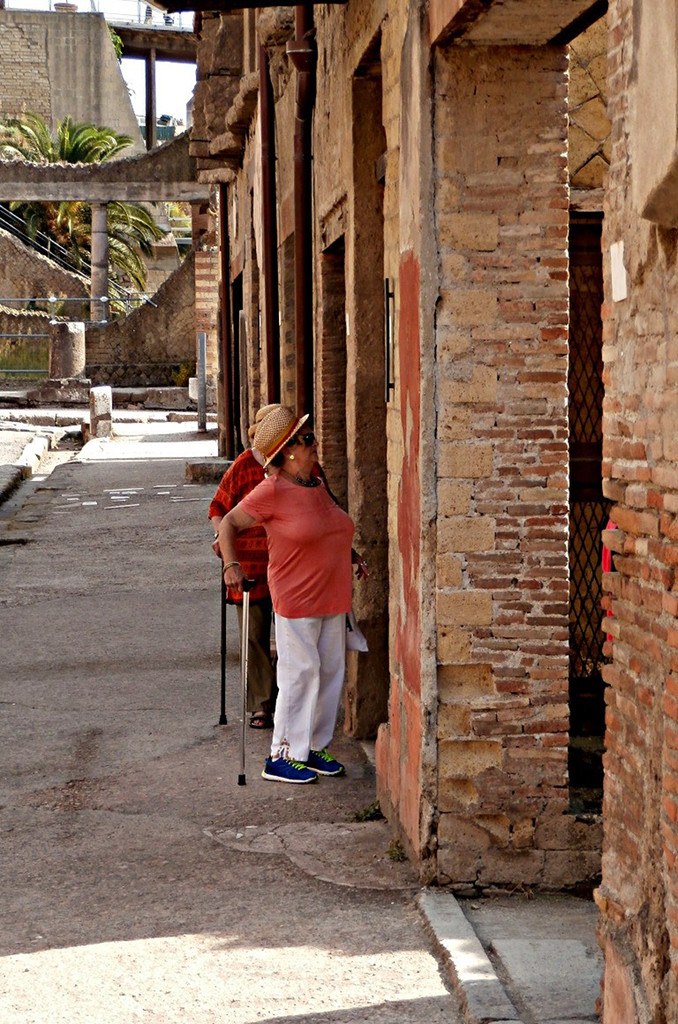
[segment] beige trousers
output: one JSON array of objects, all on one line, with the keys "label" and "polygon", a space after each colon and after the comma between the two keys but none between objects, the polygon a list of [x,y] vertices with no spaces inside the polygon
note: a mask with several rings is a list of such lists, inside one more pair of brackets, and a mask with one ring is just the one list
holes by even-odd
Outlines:
[{"label": "beige trousers", "polygon": [[[248,677],[247,710],[251,712],[264,711],[273,712],[277,692],[275,668],[271,660],[270,650],[271,640],[272,606],[269,598],[265,598],[260,601],[250,603],[248,643]],[[236,605],[239,627],[242,631],[242,605]]]}]

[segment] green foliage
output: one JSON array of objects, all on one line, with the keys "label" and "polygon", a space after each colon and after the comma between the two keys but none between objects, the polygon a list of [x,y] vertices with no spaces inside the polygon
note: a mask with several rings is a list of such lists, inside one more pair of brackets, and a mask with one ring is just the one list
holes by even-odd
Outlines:
[{"label": "green foliage", "polygon": [[[133,140],[108,128],[74,122],[69,116],[59,123],[54,136],[41,116],[29,112],[18,118],[9,118],[0,124],[0,159],[22,159],[35,163],[98,163],[107,161],[130,145]],[[157,225],[148,209],[138,203],[112,202],[108,205],[109,263],[111,278],[122,286],[145,290],[147,271],[144,256],[150,255],[153,241],[159,240],[165,234]],[[27,234],[34,239],[40,231],[68,250],[77,269],[89,260],[91,252],[91,206],[81,201],[52,202],[13,201],[9,207],[23,219]]]},{"label": "green foliage", "polygon": [[379,801],[375,801],[353,815],[353,820],[357,822],[363,822],[377,820],[383,820],[384,816],[381,811]]},{"label": "green foliage", "polygon": [[395,862],[404,862],[407,858],[406,854],[401,842],[397,839],[393,839],[389,845],[387,852],[388,857]]},{"label": "green foliage", "polygon": [[188,387],[189,378],[196,376],[196,365],[194,361],[192,362],[182,362],[177,370],[172,372],[171,376],[174,385],[178,387]]},{"label": "green foliage", "polygon": [[4,160],[22,159],[29,162],[42,164],[61,163],[96,163],[105,162],[133,143],[131,137],[122,135],[107,127],[75,122],[70,116],[59,122],[54,136],[42,116],[28,112],[17,118],[8,118],[0,124],[0,158]]},{"label": "green foliage", "polygon": [[112,26],[108,25],[108,30],[116,55],[118,62],[121,62],[123,53],[123,43],[120,36]]}]

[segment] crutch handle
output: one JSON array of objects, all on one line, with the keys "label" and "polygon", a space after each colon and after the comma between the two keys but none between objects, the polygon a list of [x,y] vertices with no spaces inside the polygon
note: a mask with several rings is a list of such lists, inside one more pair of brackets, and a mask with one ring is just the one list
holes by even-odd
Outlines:
[{"label": "crutch handle", "polygon": [[242,588],[243,592],[248,592],[252,590],[256,584],[256,580],[253,579],[243,578],[242,583]]}]

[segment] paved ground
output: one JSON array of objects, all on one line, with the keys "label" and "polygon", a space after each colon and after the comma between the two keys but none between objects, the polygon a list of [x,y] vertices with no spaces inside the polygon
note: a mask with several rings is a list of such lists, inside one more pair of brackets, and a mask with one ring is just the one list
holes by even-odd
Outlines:
[{"label": "paved ground", "polygon": [[[219,726],[219,578],[204,514],[215,485],[190,483],[185,474],[186,460],[213,459],[217,442],[188,423],[125,419],[116,425],[117,439],[87,444],[78,461],[61,464],[70,452],[47,451],[41,464],[55,471],[24,482],[0,507],[0,704],[0,823],[3,863],[0,879],[0,1021],[4,1024],[127,1024],[133,1022],[320,1024],[521,1021],[525,1024],[594,1022],[601,970],[592,903],[567,897],[503,898],[458,902],[450,893],[420,889],[410,865],[399,860],[387,823],[354,821],[376,796],[369,750],[341,736],[334,749],[348,765],[348,777],[301,789],[264,782],[259,776],[267,737],[247,729],[247,785],[238,786],[241,729],[238,717],[236,638],[229,618],[228,726]],[[0,429],[0,467],[12,468],[18,445]]]},{"label": "paved ground", "polygon": [[384,822],[357,824],[352,818],[375,799],[373,769],[363,748],[343,738],[335,750],[349,764],[348,778],[301,789],[264,782],[259,775],[267,738],[248,729],[247,786],[238,786],[239,752],[235,653],[229,654],[228,726],[218,728],[219,658],[219,576],[205,516],[213,486],[187,485],[175,445],[190,453],[215,441],[144,430],[132,441],[88,445],[85,461],[59,466],[47,480],[22,484],[20,493],[0,508],[0,634],[3,638],[0,754],[2,846],[0,960],[0,1021],[7,1024],[273,1022],[453,1022],[459,1019],[413,901],[418,884],[408,865],[389,858],[389,831]]}]

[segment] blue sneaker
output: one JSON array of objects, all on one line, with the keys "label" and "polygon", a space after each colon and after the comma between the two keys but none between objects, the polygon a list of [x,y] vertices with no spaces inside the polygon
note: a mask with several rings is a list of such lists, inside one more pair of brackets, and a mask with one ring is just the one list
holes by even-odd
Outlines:
[{"label": "blue sneaker", "polygon": [[318,751],[310,750],[305,766],[318,775],[329,776],[340,776],[345,774],[345,766],[331,756],[327,749]]},{"label": "blue sneaker", "polygon": [[273,781],[297,784],[307,784],[317,782],[317,774],[308,768],[304,763],[283,758],[274,759],[269,757],[266,761],[262,774],[262,778]]}]

